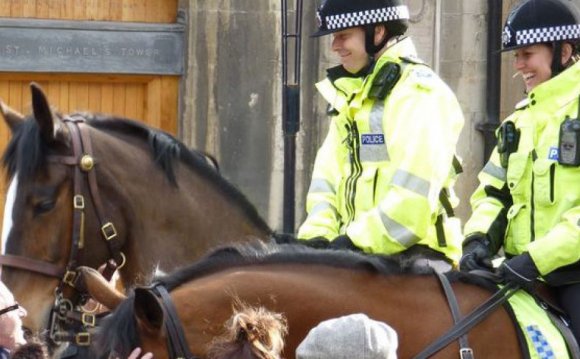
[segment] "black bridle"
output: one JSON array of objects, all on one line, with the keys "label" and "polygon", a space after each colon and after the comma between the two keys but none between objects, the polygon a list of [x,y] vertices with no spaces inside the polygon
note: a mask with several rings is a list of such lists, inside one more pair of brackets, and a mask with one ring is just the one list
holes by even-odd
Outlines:
[{"label": "black bridle", "polygon": [[[91,342],[91,333],[87,330],[96,325],[96,318],[95,313],[84,309],[82,305],[88,300],[89,296],[77,270],[82,252],[85,244],[85,214],[86,198],[90,198],[101,228],[101,234],[109,250],[109,258],[106,263],[103,275],[107,280],[111,279],[114,273],[124,265],[126,260],[125,256],[120,249],[121,245],[115,226],[105,215],[96,180],[95,165],[90,137],[83,116],[73,115],[62,119],[68,128],[71,138],[73,147],[73,155],[50,155],[46,158],[50,162],[74,167],[73,188],[74,193],[73,198],[72,242],[67,265],[63,268],[55,264],[18,255],[0,254],[0,265],[24,270],[60,279],[55,291],[55,298],[48,327],[50,339],[56,344],[71,342],[81,346],[88,346]],[[74,293],[72,297],[67,297],[64,292],[67,287],[74,288]]]},{"label": "black bridle", "polygon": [[170,359],[199,359],[199,357],[193,355],[190,351],[184,332],[183,327],[179,318],[174,304],[165,286],[161,283],[155,283],[152,285],[141,289],[148,291],[156,297],[162,308],[164,313],[164,324],[167,337],[167,349]]}]

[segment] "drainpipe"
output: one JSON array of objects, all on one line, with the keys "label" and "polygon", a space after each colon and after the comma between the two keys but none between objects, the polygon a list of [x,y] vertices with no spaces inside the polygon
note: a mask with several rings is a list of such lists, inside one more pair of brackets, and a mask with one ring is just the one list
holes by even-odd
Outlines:
[{"label": "drainpipe", "polygon": [[488,160],[496,144],[495,130],[500,124],[501,79],[501,55],[500,51],[501,47],[502,17],[502,0],[488,0],[488,17],[487,40],[488,45],[487,58],[486,97],[486,120],[477,124],[476,129],[482,133],[484,138],[484,165]]},{"label": "drainpipe", "polygon": [[[300,102],[301,44],[303,0],[295,0],[294,25],[294,33],[290,32],[288,28],[288,19],[289,15],[288,0],[281,0],[281,31],[282,81],[282,125],[284,140],[284,170],[283,193],[283,233],[294,233],[295,229],[295,178],[296,156],[296,137],[300,127]],[[289,57],[289,45],[293,45],[294,55],[293,61]],[[293,73],[293,82],[289,81],[291,69]]]},{"label": "drainpipe", "polygon": [[436,73],[440,75],[440,68],[441,60],[440,62],[441,50],[441,32],[442,10],[442,5],[441,0],[435,0],[435,27],[434,32],[435,40],[434,38],[433,61],[433,68]]}]

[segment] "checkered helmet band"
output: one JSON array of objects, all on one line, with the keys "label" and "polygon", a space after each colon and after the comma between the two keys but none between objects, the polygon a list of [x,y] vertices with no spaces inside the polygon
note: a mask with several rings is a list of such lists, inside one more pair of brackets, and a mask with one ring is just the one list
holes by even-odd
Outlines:
[{"label": "checkered helmet band", "polygon": [[409,11],[407,7],[403,5],[400,6],[390,7],[341,14],[325,16],[326,25],[329,30],[336,30],[349,28],[363,25],[380,23],[397,20],[409,19]]},{"label": "checkered helmet band", "polygon": [[[580,39],[580,24],[573,25],[557,26],[543,28],[529,29],[517,31],[516,30],[515,37],[516,46],[537,44],[541,43],[574,39]],[[509,37],[504,35],[504,45],[509,45],[510,41]]]}]

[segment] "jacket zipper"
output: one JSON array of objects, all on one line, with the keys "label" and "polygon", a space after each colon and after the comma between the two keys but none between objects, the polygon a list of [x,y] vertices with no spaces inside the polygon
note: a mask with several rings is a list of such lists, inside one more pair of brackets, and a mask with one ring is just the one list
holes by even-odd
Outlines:
[{"label": "jacket zipper", "polygon": [[346,199],[346,208],[348,217],[345,223],[349,223],[355,218],[355,206],[356,188],[357,182],[362,173],[362,166],[360,160],[360,143],[358,129],[355,122],[351,126],[347,123],[345,126],[348,132],[347,143],[349,154],[351,169],[350,174],[346,181],[345,191]]},{"label": "jacket zipper", "polygon": [[533,171],[533,165],[537,159],[537,155],[534,149],[532,152],[532,169],[531,190],[531,208],[530,212],[531,220],[530,242],[533,242],[535,239],[535,198],[534,194],[535,186],[535,175]]}]

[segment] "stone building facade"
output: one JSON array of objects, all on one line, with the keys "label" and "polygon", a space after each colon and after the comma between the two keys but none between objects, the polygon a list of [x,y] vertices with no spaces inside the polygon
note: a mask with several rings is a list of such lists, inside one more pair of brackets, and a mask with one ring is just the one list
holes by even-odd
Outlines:
[{"label": "stone building facade", "polygon": [[[179,5],[188,20],[188,64],[182,86],[180,136],[188,145],[212,153],[219,161],[224,175],[247,195],[274,229],[282,229],[284,140],[281,125],[281,0],[182,0]],[[466,123],[460,139],[458,152],[464,163],[464,172],[456,187],[462,201],[458,214],[464,221],[469,215],[468,199],[477,184],[476,176],[485,162],[483,137],[479,125],[489,120],[489,111],[486,107],[489,89],[486,85],[488,61],[488,24],[492,3],[498,1],[504,17],[515,0],[407,0],[411,15],[411,34],[421,56],[449,85],[458,97],[464,112]],[[296,228],[305,217],[304,202],[316,151],[325,136],[329,121],[325,113],[325,105],[314,89],[314,83],[324,75],[324,69],[337,63],[329,49],[329,38],[312,39],[307,36],[315,29],[316,0],[304,0],[303,11],[301,77],[301,124],[296,143]],[[500,117],[504,117],[523,94],[521,85],[511,78],[509,54],[502,57]],[[289,30],[293,30],[295,12],[290,11]],[[288,0],[288,9],[295,9],[294,0]]]}]

